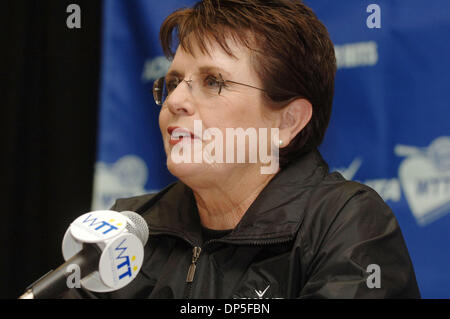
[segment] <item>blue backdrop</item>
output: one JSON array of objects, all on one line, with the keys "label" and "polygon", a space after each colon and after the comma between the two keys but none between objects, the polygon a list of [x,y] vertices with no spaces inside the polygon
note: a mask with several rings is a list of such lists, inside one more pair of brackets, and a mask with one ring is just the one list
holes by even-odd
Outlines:
[{"label": "blue backdrop", "polygon": [[[336,48],[338,67],[332,119],[321,151],[331,168],[340,171],[346,178],[356,180],[371,186],[382,196],[397,216],[412,257],[422,295],[426,298],[450,298],[450,251],[448,247],[450,223],[450,62],[450,14],[450,2],[446,0],[435,0],[428,2],[417,0],[341,1],[311,0],[306,2],[326,25]],[[158,40],[159,27],[165,17],[175,9],[191,5],[196,1],[180,0],[153,1],[145,0],[104,0],[103,48],[99,140],[94,189],[93,209],[110,207],[116,198],[130,196],[158,190],[174,180],[165,167],[165,157],[158,125],[158,109],[154,104],[151,91],[153,81],[166,73],[169,63],[163,56]],[[366,10],[370,4],[377,4],[379,11]]]}]

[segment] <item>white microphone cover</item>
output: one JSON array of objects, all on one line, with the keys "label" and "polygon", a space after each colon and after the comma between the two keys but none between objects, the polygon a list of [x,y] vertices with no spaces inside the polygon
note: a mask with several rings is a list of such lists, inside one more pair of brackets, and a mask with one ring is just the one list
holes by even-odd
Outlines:
[{"label": "white microphone cover", "polygon": [[135,212],[129,211],[120,212],[107,210],[103,211],[92,211],[81,216],[76,219],[67,230],[62,243],[63,256],[66,261],[81,250],[84,243],[95,244],[102,251],[99,260],[98,271],[95,271],[81,280],[81,285],[88,290],[99,292],[106,292],[116,290],[126,285],[134,279],[140,270],[143,262],[144,252],[143,248],[147,242],[149,234],[148,226],[144,218]]}]

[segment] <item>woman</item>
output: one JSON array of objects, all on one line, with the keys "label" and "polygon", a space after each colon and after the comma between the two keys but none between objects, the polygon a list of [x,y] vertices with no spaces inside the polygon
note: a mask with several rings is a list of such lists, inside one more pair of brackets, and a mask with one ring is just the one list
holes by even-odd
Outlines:
[{"label": "woman", "polygon": [[[411,261],[398,224],[391,210],[373,190],[364,185],[346,180],[338,173],[330,173],[317,148],[322,141],[330,118],[336,65],[333,46],[326,29],[310,9],[299,1],[225,0],[206,0],[198,3],[191,9],[182,9],[171,14],[162,24],[160,36],[164,51],[173,61],[167,75],[154,83],[155,102],[161,105],[159,121],[169,169],[179,180],[159,193],[118,200],[112,210],[133,210],[142,214],[149,224],[150,232],[144,264],[137,278],[125,288],[105,296],[113,298],[361,298],[420,297]],[[269,162],[264,156],[252,157],[255,153],[268,155],[277,163],[263,173]],[[173,53],[173,35],[179,44]],[[236,134],[226,134],[232,128]]]}]

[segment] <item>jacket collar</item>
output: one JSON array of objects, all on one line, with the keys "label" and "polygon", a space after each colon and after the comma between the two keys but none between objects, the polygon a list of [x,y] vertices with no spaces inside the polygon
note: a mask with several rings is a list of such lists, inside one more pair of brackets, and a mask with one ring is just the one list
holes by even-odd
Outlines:
[{"label": "jacket collar", "polygon": [[[281,242],[294,237],[303,219],[305,209],[309,196],[306,196],[306,191],[320,182],[328,172],[328,167],[317,149],[304,155],[279,172],[266,186],[252,204],[234,230],[224,237],[222,241],[241,243],[258,243]],[[169,186],[159,199],[150,209],[151,213],[144,215],[148,222],[151,234],[165,234],[178,236],[183,238],[194,246],[201,242],[201,226],[195,199],[191,189],[179,181]]]}]

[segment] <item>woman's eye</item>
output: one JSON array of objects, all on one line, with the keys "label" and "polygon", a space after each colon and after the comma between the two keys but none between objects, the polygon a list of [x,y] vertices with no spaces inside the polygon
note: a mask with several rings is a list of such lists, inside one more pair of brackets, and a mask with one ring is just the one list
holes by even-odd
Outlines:
[{"label": "woman's eye", "polygon": [[211,76],[207,76],[205,80],[205,85],[208,87],[215,88],[220,85],[220,83],[215,77]]},{"label": "woman's eye", "polygon": [[169,93],[176,89],[176,88],[178,85],[179,81],[176,79],[171,79],[166,82],[166,87]]}]

